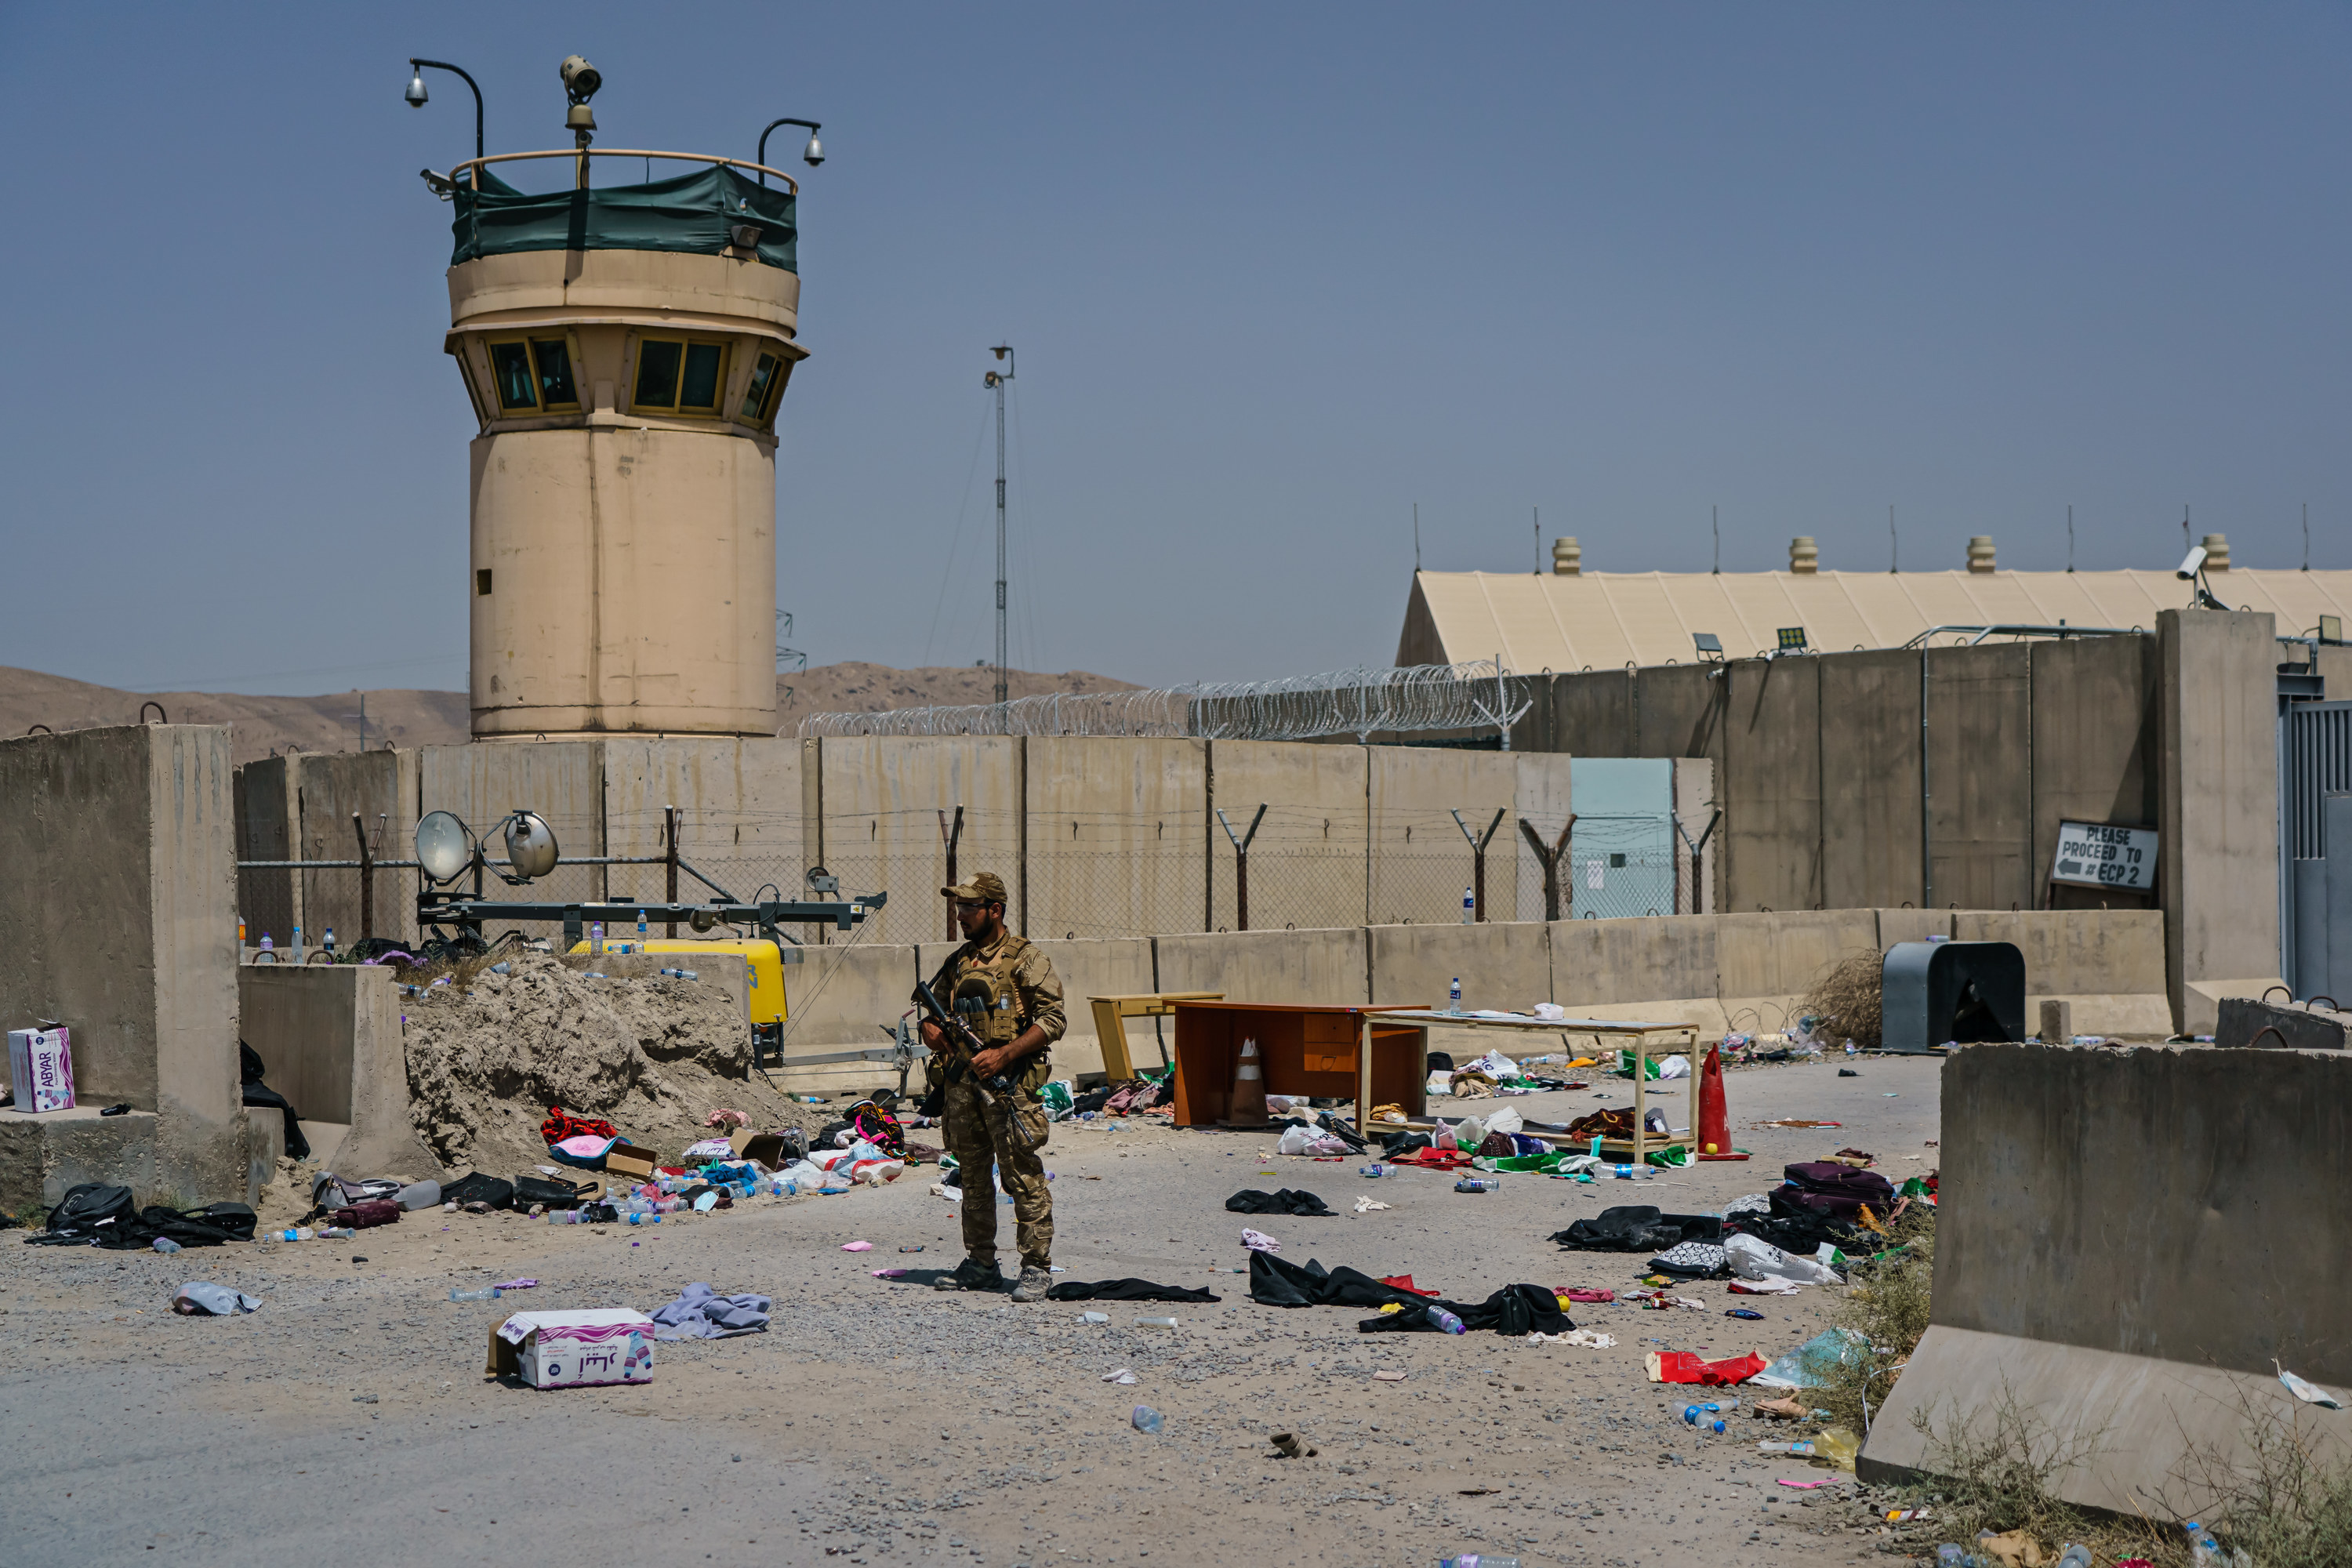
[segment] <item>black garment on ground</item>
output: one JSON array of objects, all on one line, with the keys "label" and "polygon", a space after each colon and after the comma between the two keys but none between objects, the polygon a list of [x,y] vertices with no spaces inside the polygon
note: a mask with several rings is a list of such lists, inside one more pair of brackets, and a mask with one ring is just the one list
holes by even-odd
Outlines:
[{"label": "black garment on ground", "polygon": [[1160,1284],[1136,1279],[1125,1279],[1093,1282],[1066,1281],[1051,1286],[1046,1299],[1057,1301],[1156,1301],[1216,1303],[1222,1299],[1207,1290]]},{"label": "black garment on ground", "polygon": [[485,1203],[494,1209],[505,1209],[513,1206],[516,1189],[511,1182],[476,1171],[453,1184],[444,1184],[442,1190],[443,1203],[457,1202],[460,1206],[474,1202]]},{"label": "black garment on ground", "polygon": [[265,1068],[262,1058],[240,1039],[240,1068],[243,1105],[278,1108],[283,1114],[285,1149],[288,1154],[296,1159],[308,1158],[311,1148],[299,1126],[297,1113],[283,1096],[262,1082]]},{"label": "black garment on ground", "polygon": [[1073,1100],[1073,1114],[1100,1110],[1116,1091],[1118,1086],[1107,1083],[1076,1094]]},{"label": "black garment on ground", "polygon": [[1255,1215],[1280,1215],[1299,1217],[1335,1217],[1334,1213],[1319,1196],[1303,1190],[1279,1189],[1270,1194],[1255,1190],[1239,1191],[1225,1201],[1224,1207],[1229,1212]]},{"label": "black garment on ground", "polygon": [[1548,1237],[1569,1249],[1653,1253],[1661,1252],[1689,1240],[1720,1242],[1723,1224],[1718,1216],[1667,1215],[1649,1205],[1629,1205],[1608,1208],[1596,1216],[1575,1221],[1570,1227]]},{"label": "black garment on ground", "polygon": [[1298,1266],[1266,1252],[1251,1252],[1249,1297],[1262,1305],[1286,1307],[1326,1305],[1376,1307],[1393,1301],[1412,1306],[1427,1299],[1414,1293],[1382,1284],[1379,1279],[1346,1267],[1328,1271],[1316,1260]]},{"label": "black garment on ground", "polygon": [[1844,1220],[1807,1208],[1781,1189],[1769,1194],[1772,1209],[1769,1215],[1747,1211],[1733,1214],[1724,1222],[1726,1232],[1751,1235],[1784,1251],[1811,1255],[1825,1242],[1842,1246],[1858,1228]]},{"label": "black garment on ground", "polygon": [[26,1238],[28,1245],[94,1246],[115,1250],[145,1248],[159,1237],[169,1237],[183,1247],[216,1246],[231,1240],[252,1240],[257,1221],[253,1209],[240,1203],[224,1203],[183,1212],[158,1205],[135,1210],[130,1188],[85,1183],[68,1190],[58,1205],[51,1211],[47,1228]]},{"label": "black garment on ground", "polygon": [[1392,1160],[1417,1150],[1434,1147],[1433,1140],[1427,1134],[1409,1131],[1402,1131],[1387,1134],[1383,1140],[1383,1156]]},{"label": "black garment on ground", "polygon": [[1523,1337],[1530,1332],[1562,1334],[1575,1328],[1571,1320],[1559,1309],[1557,1295],[1549,1287],[1524,1283],[1505,1287],[1477,1305],[1444,1301],[1418,1303],[1395,1313],[1381,1314],[1358,1322],[1360,1332],[1413,1331],[1444,1331],[1427,1312],[1430,1305],[1441,1306],[1462,1320],[1466,1331],[1490,1330],[1507,1337]]}]

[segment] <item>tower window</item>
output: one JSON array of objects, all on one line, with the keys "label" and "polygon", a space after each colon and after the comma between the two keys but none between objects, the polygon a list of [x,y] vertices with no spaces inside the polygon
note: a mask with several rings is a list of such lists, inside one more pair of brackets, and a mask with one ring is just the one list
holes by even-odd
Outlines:
[{"label": "tower window", "polygon": [[762,352],[756,360],[739,416],[743,420],[764,426],[772,418],[774,395],[781,388],[782,363],[779,355]]},{"label": "tower window", "polygon": [[567,343],[562,340],[531,340],[530,346],[536,364],[542,404],[549,406],[577,405],[579,401],[574,384]]},{"label": "tower window", "polygon": [[494,342],[488,346],[501,411],[513,413],[578,407],[578,399],[567,342],[562,339]]},{"label": "tower window", "polygon": [[488,596],[492,591],[492,569],[484,568],[476,570],[475,575],[478,596]]},{"label": "tower window", "polygon": [[521,342],[492,343],[489,350],[494,377],[502,410],[538,409],[540,402],[528,345]]},{"label": "tower window", "polygon": [[723,342],[653,338],[640,339],[633,404],[637,409],[671,411],[692,415],[717,415],[725,376],[727,345]]}]

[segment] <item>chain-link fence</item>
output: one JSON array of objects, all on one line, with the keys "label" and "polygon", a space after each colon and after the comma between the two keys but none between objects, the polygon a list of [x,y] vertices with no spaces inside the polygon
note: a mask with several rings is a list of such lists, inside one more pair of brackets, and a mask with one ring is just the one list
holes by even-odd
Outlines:
[{"label": "chain-link fence", "polygon": [[[520,889],[487,876],[481,897],[539,903],[666,901],[670,895],[667,836],[678,837],[677,899],[810,900],[809,874],[820,861],[846,897],[882,892],[889,897],[854,936],[813,928],[793,933],[817,942],[921,943],[954,940],[940,888],[992,871],[1007,882],[1014,926],[1037,938],[1116,939],[1188,931],[1331,928],[1372,923],[1457,923],[1478,884],[1478,850],[1448,810],[1391,807],[1352,816],[1326,807],[1271,805],[1216,817],[1145,814],[1023,815],[1011,811],[906,810],[826,817],[819,834],[796,812],[670,821],[659,811],[612,821],[553,824],[561,844],[609,845],[611,855],[569,857],[549,875]],[[415,941],[419,875],[411,863],[379,863],[364,877],[356,860],[239,861],[239,910],[253,945],[266,932],[285,948],[298,921],[313,948],[331,925],[346,948],[367,928],[379,936]],[[1669,914],[1691,905],[1677,894],[1673,826],[1664,817],[1580,816],[1559,867],[1563,919]],[[1462,821],[1485,838],[1485,920],[1541,919],[1540,873],[1508,812],[1496,823],[1492,806]],[[472,896],[471,877],[446,890]],[[362,913],[362,885],[373,898],[372,916]]]}]

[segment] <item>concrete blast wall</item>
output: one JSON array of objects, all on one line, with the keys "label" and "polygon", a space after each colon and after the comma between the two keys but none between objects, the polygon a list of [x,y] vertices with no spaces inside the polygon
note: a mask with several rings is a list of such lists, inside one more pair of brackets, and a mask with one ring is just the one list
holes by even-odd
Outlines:
[{"label": "concrete blast wall", "polygon": [[[246,1121],[239,1093],[232,767],[226,728],[161,725],[87,730],[0,742],[0,1018],[13,1028],[54,1019],[69,1028],[79,1110],[37,1116],[0,1111],[0,1207],[54,1202],[62,1173],[131,1184],[142,1201],[210,1202],[247,1195]],[[126,1100],[142,1114],[129,1131],[96,1124],[98,1108]]]},{"label": "concrete blast wall", "polygon": [[[1940,1206],[1931,1325],[1875,1421],[1860,1466],[1864,1478],[1934,1468],[1935,1452],[1912,1423],[1923,1415],[1945,1431],[2011,1397],[2053,1431],[2060,1452],[2079,1436],[2093,1453],[2057,1478],[2054,1489],[2072,1501],[2126,1513],[2196,1517],[2212,1500],[2194,1484],[2196,1450],[2241,1458],[2249,1421],[2293,1420],[2301,1410],[2275,1380],[2274,1363],[2333,1389],[2352,1384],[2352,1340],[2344,1333],[2338,1238],[2352,1231],[2352,1055],[2324,1051],[1977,1046],[1956,1052],[1943,1065]],[[2301,1426],[2323,1464],[2352,1456],[2339,1416],[2317,1411]]]}]

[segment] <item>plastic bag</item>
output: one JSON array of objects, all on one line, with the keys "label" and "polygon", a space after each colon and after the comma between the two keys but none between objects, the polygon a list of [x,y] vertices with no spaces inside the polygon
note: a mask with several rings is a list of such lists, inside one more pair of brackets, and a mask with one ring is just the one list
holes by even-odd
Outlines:
[{"label": "plastic bag", "polygon": [[1515,1079],[1519,1076],[1518,1063],[1496,1051],[1490,1051],[1468,1066],[1467,1069],[1484,1073],[1498,1081]]},{"label": "plastic bag", "polygon": [[1515,1109],[1504,1107],[1490,1114],[1485,1121],[1485,1130],[1486,1133],[1517,1134],[1526,1125],[1523,1118]]},{"label": "plastic bag", "polygon": [[1059,1121],[1071,1114],[1074,1107],[1074,1084],[1072,1080],[1052,1080],[1044,1085],[1039,1094],[1049,1121]]},{"label": "plastic bag", "polygon": [[1656,1070],[1654,1076],[1661,1079],[1674,1079],[1689,1077],[1692,1069],[1687,1057],[1678,1054],[1666,1057],[1655,1063]]},{"label": "plastic bag", "polygon": [[1790,1254],[1753,1236],[1737,1234],[1725,1238],[1726,1261],[1737,1278],[1751,1280],[1783,1280],[1810,1285],[1834,1285],[1839,1279],[1833,1270],[1813,1258]]},{"label": "plastic bag", "polygon": [[1768,1386],[1799,1389],[1821,1384],[1839,1365],[1858,1365],[1867,1352],[1867,1341],[1855,1331],[1833,1328],[1811,1339],[1797,1349],[1779,1358],[1755,1375],[1752,1381]]},{"label": "plastic bag", "polygon": [[1277,1146],[1277,1152],[1286,1155],[1344,1155],[1349,1152],[1349,1145],[1338,1137],[1307,1127],[1293,1126],[1286,1129]]}]

